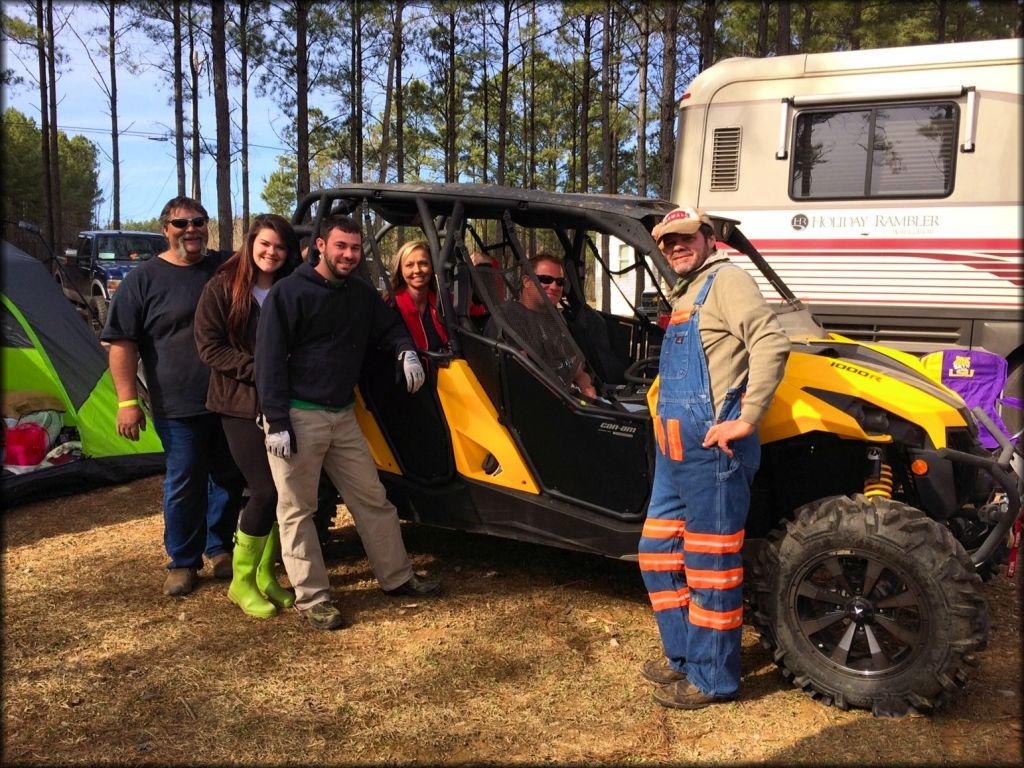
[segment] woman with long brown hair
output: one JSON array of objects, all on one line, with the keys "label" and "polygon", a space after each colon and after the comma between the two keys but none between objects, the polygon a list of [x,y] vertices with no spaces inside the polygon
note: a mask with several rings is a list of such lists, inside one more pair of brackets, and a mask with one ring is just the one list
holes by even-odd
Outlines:
[{"label": "woman with long brown hair", "polygon": [[246,614],[265,619],[275,615],[278,607],[290,607],[295,596],[277,583],[275,569],[279,543],[276,521],[277,493],[267,459],[263,432],[257,422],[259,407],[253,374],[256,331],[261,305],[275,282],[291,273],[300,262],[298,237],[285,218],[267,213],[254,218],[242,248],[227,260],[205,287],[197,307],[194,329],[200,359],[211,368],[206,408],[220,415],[230,451],[246,480],[250,496],[239,517],[233,552],[233,578],[227,594]]}]

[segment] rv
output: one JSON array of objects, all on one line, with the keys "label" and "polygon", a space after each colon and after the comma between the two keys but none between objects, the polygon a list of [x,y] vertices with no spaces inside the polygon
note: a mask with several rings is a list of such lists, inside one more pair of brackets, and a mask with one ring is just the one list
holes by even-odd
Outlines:
[{"label": "rv", "polygon": [[680,102],[671,200],[739,220],[753,243],[827,329],[856,340],[875,342],[919,354],[950,346],[980,347],[1007,357],[1011,368],[1007,392],[1020,393],[1022,364],[1021,151],[1021,39],[728,60],[715,64],[695,78]]}]

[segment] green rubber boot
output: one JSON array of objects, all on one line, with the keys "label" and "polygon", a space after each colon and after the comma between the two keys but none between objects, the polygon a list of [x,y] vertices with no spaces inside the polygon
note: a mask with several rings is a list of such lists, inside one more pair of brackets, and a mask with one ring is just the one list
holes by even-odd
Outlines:
[{"label": "green rubber boot", "polygon": [[235,542],[232,562],[233,576],[228,591],[228,598],[241,608],[245,614],[259,618],[272,618],[277,612],[275,605],[266,599],[257,586],[257,576],[258,564],[267,547],[268,536],[256,537],[237,530],[235,534]]},{"label": "green rubber boot", "polygon": [[275,565],[280,551],[280,539],[278,526],[275,522],[269,535],[256,571],[256,585],[267,599],[280,608],[289,608],[294,605],[295,597],[293,592],[281,586],[277,581]]}]

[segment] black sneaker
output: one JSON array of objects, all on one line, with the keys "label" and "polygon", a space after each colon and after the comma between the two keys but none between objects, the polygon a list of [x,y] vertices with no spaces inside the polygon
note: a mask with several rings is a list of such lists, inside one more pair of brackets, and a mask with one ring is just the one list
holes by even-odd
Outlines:
[{"label": "black sneaker", "polygon": [[340,611],[331,601],[322,601],[306,609],[299,609],[299,613],[316,629],[325,630],[331,630],[343,627],[346,623]]},{"label": "black sneaker", "polygon": [[440,583],[437,579],[421,578],[413,574],[407,581],[398,587],[388,590],[381,590],[387,595],[393,597],[407,596],[422,597],[434,595],[438,593],[440,589]]}]

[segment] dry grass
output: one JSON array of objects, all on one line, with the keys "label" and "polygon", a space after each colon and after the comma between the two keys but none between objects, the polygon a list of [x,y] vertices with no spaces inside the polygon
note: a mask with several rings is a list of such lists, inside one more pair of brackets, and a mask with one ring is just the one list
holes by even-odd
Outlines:
[{"label": "dry grass", "polygon": [[403,529],[415,566],[441,576],[447,591],[437,600],[417,603],[386,598],[377,588],[346,517],[339,515],[339,535],[348,554],[329,562],[334,592],[353,626],[330,634],[308,629],[293,611],[264,622],[247,618],[225,599],[225,585],[205,578],[197,592],[181,601],[163,597],[159,477],[7,512],[3,520],[3,764],[337,764],[740,763],[1017,765],[1021,764],[1020,587],[1001,576],[984,586],[993,614],[992,639],[967,690],[935,716],[879,720],[864,712],[844,712],[817,704],[786,685],[748,626],[743,633],[744,690],[740,701],[693,713],[667,711],[653,704],[637,667],[658,649],[657,633],[635,565],[516,543],[414,526]]}]

